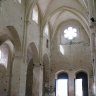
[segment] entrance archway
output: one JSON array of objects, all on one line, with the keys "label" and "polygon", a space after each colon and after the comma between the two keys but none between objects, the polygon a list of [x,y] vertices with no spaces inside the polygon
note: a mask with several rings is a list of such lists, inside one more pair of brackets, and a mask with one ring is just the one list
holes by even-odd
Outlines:
[{"label": "entrance archway", "polygon": [[86,73],[84,72],[79,72],[76,74],[75,85],[75,96],[88,96],[88,77]]},{"label": "entrance archway", "polygon": [[64,72],[60,72],[57,76],[56,83],[56,96],[68,96],[68,74]]}]

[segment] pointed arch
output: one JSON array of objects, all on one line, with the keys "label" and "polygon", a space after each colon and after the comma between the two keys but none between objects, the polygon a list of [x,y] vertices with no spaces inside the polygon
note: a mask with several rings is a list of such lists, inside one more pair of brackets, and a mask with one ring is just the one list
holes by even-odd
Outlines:
[{"label": "pointed arch", "polygon": [[[2,43],[0,47],[1,55],[0,61],[0,65],[1,73],[0,71],[1,75],[0,76],[3,75],[3,77],[0,81],[2,82],[2,84],[0,84],[1,85],[3,86],[4,89],[0,89],[0,92],[4,92],[2,91],[5,90],[4,93],[5,94],[9,95],[10,96],[11,90],[11,84],[12,78],[11,80],[12,74],[12,68],[13,64],[12,63],[13,61],[12,60],[14,56],[14,46],[10,40],[6,40],[6,41]],[[4,70],[2,70],[3,67]],[[6,81],[6,85],[5,83]],[[4,85],[2,85],[3,83]],[[1,95],[3,96],[3,94]]]},{"label": "pointed arch", "polygon": [[18,34],[18,33],[14,27],[15,26],[5,26],[7,27],[0,28],[1,29],[0,32],[0,44],[4,43],[5,41],[9,40],[13,43],[15,50],[16,54],[21,51],[21,43],[20,38]]},{"label": "pointed arch", "polygon": [[7,26],[7,27],[10,32],[10,33],[12,36],[11,35],[12,41],[17,51],[21,51],[21,43],[20,38],[17,31],[16,30],[13,26]]},{"label": "pointed arch", "polygon": [[33,94],[32,89],[33,91],[33,68],[36,63],[37,65],[38,59],[38,52],[36,46],[34,42],[30,43],[27,49],[27,65],[28,63],[27,68],[26,81],[26,87],[25,96],[32,96]]},{"label": "pointed arch", "polygon": [[[20,75],[21,74],[15,75],[15,74],[17,71],[17,69],[19,73],[20,71],[20,69],[19,69],[21,65],[19,63],[19,65],[14,61],[17,60],[16,56],[21,56],[21,43],[18,33],[14,27],[15,26],[9,26],[11,25],[4,27],[0,27],[0,45],[2,46],[3,45],[8,48],[8,59],[7,70],[6,68],[7,72],[6,70],[7,75],[5,76],[9,76],[7,78],[8,81],[6,81],[7,83],[5,84],[9,85],[5,88],[7,88],[6,91],[7,93],[6,94],[10,96],[11,95],[11,91],[14,89],[12,89],[14,85],[12,84],[17,82],[14,81],[14,79],[17,80],[17,76],[19,79]],[[15,68],[18,66],[18,69]]]},{"label": "pointed arch", "polygon": [[33,63],[36,64],[40,63],[39,62],[38,51],[34,42],[33,42],[29,44],[27,50],[27,62],[30,62],[31,59],[33,59]]}]

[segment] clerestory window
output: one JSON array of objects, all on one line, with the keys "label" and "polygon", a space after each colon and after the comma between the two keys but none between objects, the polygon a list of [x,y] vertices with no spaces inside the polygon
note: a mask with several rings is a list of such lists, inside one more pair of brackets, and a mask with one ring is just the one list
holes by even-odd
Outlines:
[{"label": "clerestory window", "polygon": [[36,5],[33,9],[32,16],[32,20],[35,21],[38,25],[38,7]]}]

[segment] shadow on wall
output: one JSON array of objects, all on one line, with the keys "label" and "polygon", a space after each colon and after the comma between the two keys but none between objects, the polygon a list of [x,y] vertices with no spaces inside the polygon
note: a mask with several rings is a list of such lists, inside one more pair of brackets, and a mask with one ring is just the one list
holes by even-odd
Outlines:
[{"label": "shadow on wall", "polygon": [[8,81],[7,70],[3,64],[0,64],[0,96],[7,96],[8,88],[9,81],[8,83]]},{"label": "shadow on wall", "polygon": [[26,82],[26,91],[25,96],[32,96],[32,89],[33,77],[33,60],[31,59],[28,65],[27,69]]},{"label": "shadow on wall", "polygon": [[43,70],[43,83],[44,81],[43,86],[44,84],[43,89],[43,94],[44,96],[47,95],[45,96],[49,95],[49,59],[47,54],[44,54],[43,59],[43,67],[44,65]]},{"label": "shadow on wall", "polygon": [[46,53],[43,57],[43,61],[44,69],[43,71],[44,75],[44,82],[47,83],[49,82],[49,59],[47,54]]}]

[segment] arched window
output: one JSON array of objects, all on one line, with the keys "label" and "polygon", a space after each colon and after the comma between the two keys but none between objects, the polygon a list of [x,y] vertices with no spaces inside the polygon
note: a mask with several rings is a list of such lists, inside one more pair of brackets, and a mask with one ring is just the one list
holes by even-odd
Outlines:
[{"label": "arched window", "polygon": [[44,33],[47,38],[49,35],[49,27],[48,23],[47,23],[44,28]]},{"label": "arched window", "polygon": [[56,84],[56,96],[68,96],[68,74],[64,72],[60,73],[59,73],[57,77]]},{"label": "arched window", "polygon": [[86,73],[84,72],[79,72],[76,74],[75,85],[75,96],[88,96],[88,77]]},{"label": "arched window", "polygon": [[1,64],[6,68],[7,68],[8,58],[8,53],[9,49],[8,51],[8,46],[3,44],[4,45],[0,46],[0,64]]},{"label": "arched window", "polygon": [[10,93],[11,89],[10,91],[11,87],[11,83],[12,69],[12,60],[14,52],[14,46],[10,40],[7,40],[3,43],[2,44],[0,47],[0,86],[4,86],[0,88],[0,96],[10,96],[11,92]]},{"label": "arched window", "polygon": [[36,22],[38,25],[38,7],[36,6],[34,6],[32,14],[32,20]]},{"label": "arched window", "polygon": [[43,36],[44,40],[43,39],[44,42],[44,46],[45,44],[47,49],[49,46],[49,24],[47,23],[44,28],[43,32]]}]

